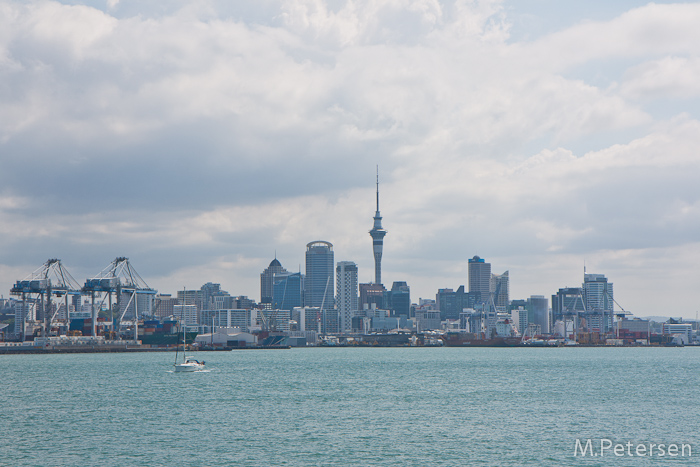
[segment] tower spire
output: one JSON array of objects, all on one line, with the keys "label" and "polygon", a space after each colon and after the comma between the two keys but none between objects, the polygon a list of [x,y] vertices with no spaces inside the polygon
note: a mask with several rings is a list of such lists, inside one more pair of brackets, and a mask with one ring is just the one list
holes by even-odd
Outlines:
[{"label": "tower spire", "polygon": [[376,212],[379,213],[379,191],[378,187],[379,183],[378,178],[378,164],[376,167],[376,203],[377,207],[376,208]]},{"label": "tower spire", "polygon": [[373,252],[375,260],[375,284],[381,284],[381,261],[383,249],[383,239],[387,232],[387,231],[382,228],[381,222],[382,218],[379,209],[378,166],[377,164],[376,185],[376,211],[374,219],[373,229],[369,232],[373,242]]}]

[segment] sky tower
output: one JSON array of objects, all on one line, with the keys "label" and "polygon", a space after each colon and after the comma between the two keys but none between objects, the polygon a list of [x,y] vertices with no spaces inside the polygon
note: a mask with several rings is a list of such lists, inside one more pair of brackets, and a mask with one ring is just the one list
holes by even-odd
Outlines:
[{"label": "sky tower", "polygon": [[374,218],[374,222],[373,229],[369,233],[373,240],[373,250],[375,262],[375,284],[382,284],[381,275],[381,262],[383,247],[383,238],[388,232],[382,228],[381,221],[382,218],[380,214],[379,207],[378,175],[378,165],[377,167],[376,192],[376,212]]}]

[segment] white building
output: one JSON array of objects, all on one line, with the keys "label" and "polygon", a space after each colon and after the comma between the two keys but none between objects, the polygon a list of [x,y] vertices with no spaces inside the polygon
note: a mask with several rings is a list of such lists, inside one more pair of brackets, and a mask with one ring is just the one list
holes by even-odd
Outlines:
[{"label": "white building", "polygon": [[511,310],[511,315],[513,322],[513,324],[520,335],[524,334],[527,329],[529,323],[528,320],[528,311],[523,307],[521,306],[516,309]]},{"label": "white building", "polygon": [[336,304],[339,315],[339,324],[340,332],[350,332],[352,329],[352,318],[354,314],[358,309],[359,298],[358,293],[358,269],[356,263],[349,261],[342,261],[337,263],[336,272]]},{"label": "white building", "polygon": [[184,322],[185,325],[190,326],[198,325],[198,316],[197,309],[196,305],[173,305],[173,314],[180,322]]},{"label": "white building", "polygon": [[245,332],[238,328],[217,328],[215,332],[212,333],[200,334],[195,338],[195,343],[200,346],[215,346],[236,347],[253,346],[257,344],[257,338],[255,335]]},{"label": "white building", "polygon": [[692,340],[692,324],[688,323],[662,323],[662,333],[665,335],[673,335],[680,334],[684,344],[689,344]]},{"label": "white building", "polygon": [[256,326],[257,314],[256,309],[216,309],[214,310],[204,310],[201,312],[202,320],[201,324],[205,326],[209,326],[229,328],[239,328],[247,333]]},{"label": "white building", "polygon": [[440,310],[423,310],[416,310],[415,315],[417,331],[421,332],[429,330],[441,330]]}]

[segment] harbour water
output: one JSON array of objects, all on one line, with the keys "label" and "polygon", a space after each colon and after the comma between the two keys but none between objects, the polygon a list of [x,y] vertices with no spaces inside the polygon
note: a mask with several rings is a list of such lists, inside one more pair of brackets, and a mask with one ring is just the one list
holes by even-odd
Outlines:
[{"label": "harbour water", "polygon": [[[15,355],[0,356],[0,466],[190,466],[423,465],[698,465],[700,458],[700,348],[680,348],[314,348],[197,353],[196,358],[206,360],[208,371],[184,374],[172,372],[174,356],[168,353]],[[601,438],[616,443],[690,445],[693,454],[654,456],[616,456],[611,449],[595,456],[575,452],[576,443],[590,439],[598,452]]]}]

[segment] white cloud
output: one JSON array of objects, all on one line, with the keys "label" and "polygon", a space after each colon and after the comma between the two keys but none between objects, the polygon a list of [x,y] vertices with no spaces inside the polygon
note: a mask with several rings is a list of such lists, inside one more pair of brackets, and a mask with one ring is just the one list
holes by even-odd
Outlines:
[{"label": "white cloud", "polygon": [[647,62],[630,68],[625,74],[619,90],[620,94],[629,99],[696,98],[700,96],[700,83],[697,78],[700,74],[700,57],[688,58],[684,57],[668,56],[661,59]]},{"label": "white cloud", "polygon": [[[578,270],[583,257],[601,258],[602,272],[633,274],[621,266],[631,258],[681,254],[681,245],[695,245],[699,200],[695,193],[699,121],[691,105],[672,116],[658,114],[646,101],[697,98],[697,4],[648,5],[604,21],[582,22],[529,43],[510,40],[508,9],[499,1],[323,1],[270,3],[248,17],[223,14],[216,3],[192,3],[170,13],[115,16],[135,6],[109,1],[106,11],[51,2],[0,3],[0,168],[4,176],[0,212],[4,225],[0,263],[10,268],[58,255],[81,271],[99,270],[116,255],[130,255],[140,272],[166,287],[169,281],[212,280],[235,292],[256,297],[259,274],[275,251],[288,269],[303,262],[304,244],[319,237],[336,244],[336,259],[356,260],[367,280],[373,267],[368,231],[374,208],[374,165],[380,164],[382,209],[387,230],[384,277],[410,280],[416,297],[466,282],[464,261],[476,253],[493,260],[494,270],[513,270],[513,289],[520,296],[555,293],[564,270]],[[602,84],[586,79],[600,69],[620,79]],[[678,285],[678,303],[692,303],[681,289]],[[2,288],[17,279],[0,276]]]}]

